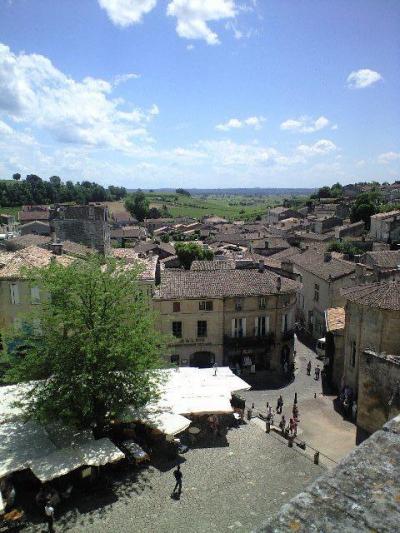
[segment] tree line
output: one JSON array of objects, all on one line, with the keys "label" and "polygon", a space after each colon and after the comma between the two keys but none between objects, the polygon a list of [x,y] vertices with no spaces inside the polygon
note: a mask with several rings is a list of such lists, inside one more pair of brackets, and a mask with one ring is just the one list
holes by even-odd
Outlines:
[{"label": "tree line", "polygon": [[0,206],[5,207],[16,207],[21,205],[50,204],[54,203],[73,202],[81,204],[86,204],[90,202],[115,201],[125,197],[127,193],[125,187],[110,186],[106,188],[99,184],[93,182],[85,181],[74,183],[70,181],[63,182],[61,178],[57,176],[50,177],[49,180],[44,180],[38,176],[33,174],[27,175],[25,179],[21,179],[21,174],[13,174],[13,180],[0,180]]}]

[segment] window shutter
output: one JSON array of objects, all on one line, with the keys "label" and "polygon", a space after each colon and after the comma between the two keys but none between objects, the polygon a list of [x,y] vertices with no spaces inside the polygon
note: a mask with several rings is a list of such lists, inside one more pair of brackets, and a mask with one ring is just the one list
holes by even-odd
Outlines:
[{"label": "window shutter", "polygon": [[37,304],[40,303],[40,298],[39,287],[31,287],[31,301],[33,304]]},{"label": "window shutter", "polygon": [[270,317],[267,315],[265,318],[265,329],[266,333],[269,333],[270,329]]},{"label": "window shutter", "polygon": [[246,336],[246,318],[244,318],[242,319],[243,329],[243,336]]},{"label": "window shutter", "polygon": [[258,336],[259,332],[259,326],[258,328],[259,322],[259,321],[258,317],[255,317],[255,326],[254,333],[255,331],[255,336]]},{"label": "window shutter", "polygon": [[281,331],[284,332],[285,330],[285,314],[282,315]]},{"label": "window shutter", "polygon": [[231,330],[232,328],[232,337],[235,337],[235,319],[232,319]]}]

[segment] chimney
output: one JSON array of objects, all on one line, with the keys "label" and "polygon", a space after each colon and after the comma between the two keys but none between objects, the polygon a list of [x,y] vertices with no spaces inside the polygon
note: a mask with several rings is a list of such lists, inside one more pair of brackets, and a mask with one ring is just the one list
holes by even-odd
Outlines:
[{"label": "chimney", "polygon": [[260,259],[259,261],[258,270],[261,273],[263,273],[265,269],[265,265],[264,260]]},{"label": "chimney", "polygon": [[52,242],[50,246],[53,254],[59,256],[63,254],[63,243],[59,241],[55,242]]},{"label": "chimney", "polygon": [[281,291],[281,287],[282,283],[281,278],[279,275],[277,278],[277,291],[279,292]]},{"label": "chimney", "polygon": [[331,261],[332,260],[332,256],[330,252],[324,252],[324,262],[326,263]]}]

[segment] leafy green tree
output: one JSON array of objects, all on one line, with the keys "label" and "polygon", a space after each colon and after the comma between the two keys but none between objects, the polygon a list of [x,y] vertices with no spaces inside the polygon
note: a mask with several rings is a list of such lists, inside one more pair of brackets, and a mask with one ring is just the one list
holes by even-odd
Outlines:
[{"label": "leafy green tree", "polygon": [[129,213],[133,216],[139,221],[143,221],[148,216],[149,208],[149,203],[144,193],[139,189],[136,193],[128,195],[125,200],[125,206]]},{"label": "leafy green tree", "polygon": [[25,407],[27,416],[32,416],[42,421],[60,420],[66,424],[78,427],[93,427],[96,435],[102,435],[107,424],[129,405],[140,407],[156,396],[159,382],[159,373],[155,370],[162,365],[159,355],[163,347],[163,340],[155,326],[148,298],[140,288],[138,280],[139,270],[125,269],[112,260],[102,261],[100,257],[94,255],[86,261],[77,261],[66,267],[54,262],[45,268],[31,270],[27,272],[34,285],[40,287],[41,293],[50,295],[40,307],[41,331],[24,332],[26,351],[24,358],[13,352],[8,355],[11,366],[6,375],[7,382],[18,382],[38,380],[33,390],[27,394]]},{"label": "leafy green tree", "polygon": [[177,188],[175,192],[178,194],[184,195],[190,197],[191,197],[191,194],[186,190],[182,188]]},{"label": "leafy green tree", "polygon": [[365,251],[348,241],[337,241],[332,243],[328,246],[327,251],[332,251],[344,254],[348,254],[352,259],[356,254],[361,254]]},{"label": "leafy green tree", "polygon": [[377,190],[373,191],[359,194],[356,199],[351,211],[350,216],[351,223],[363,220],[368,230],[370,227],[370,217],[375,214],[379,212],[382,199],[381,193]]},{"label": "leafy green tree", "polygon": [[206,249],[199,245],[195,243],[184,243],[180,242],[175,245],[176,254],[182,264],[186,270],[189,270],[193,261],[196,260],[212,260],[214,256],[212,250]]},{"label": "leafy green tree", "polygon": [[13,179],[14,180],[19,181],[21,178],[21,174],[19,173],[14,173],[12,177]]}]

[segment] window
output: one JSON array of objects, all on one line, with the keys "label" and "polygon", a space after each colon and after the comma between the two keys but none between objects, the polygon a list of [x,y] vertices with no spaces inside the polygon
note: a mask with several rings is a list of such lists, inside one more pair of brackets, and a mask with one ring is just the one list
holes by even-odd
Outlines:
[{"label": "window", "polygon": [[354,369],[356,365],[356,343],[354,340],[352,343],[351,360],[351,365]]},{"label": "window", "polygon": [[181,338],[182,336],[182,322],[178,321],[174,321],[173,323],[172,321],[172,333],[174,337]]},{"label": "window", "polygon": [[269,316],[260,316],[255,318],[255,336],[265,336],[269,331]]},{"label": "window", "polygon": [[207,321],[198,321],[197,324],[197,337],[207,337]]},{"label": "window", "polygon": [[173,364],[175,364],[179,365],[179,355],[177,354],[172,354],[170,358],[170,362]]},{"label": "window", "polygon": [[259,302],[259,309],[265,309],[266,307],[266,298],[264,297],[260,297]]},{"label": "window", "polygon": [[14,304],[19,304],[20,302],[19,292],[19,288],[17,283],[11,283],[10,286],[10,293],[11,303]]},{"label": "window", "polygon": [[173,302],[173,312],[180,312],[181,308],[180,307],[180,302]]},{"label": "window", "polygon": [[314,301],[318,302],[319,300],[319,291],[320,287],[319,284],[315,284],[314,287]]},{"label": "window", "polygon": [[34,304],[39,304],[40,302],[40,292],[39,287],[31,287],[31,303]]},{"label": "window", "polygon": [[236,318],[232,319],[232,336],[238,338],[245,336],[246,332],[246,319],[244,318]]},{"label": "window", "polygon": [[213,309],[213,302],[211,301],[200,301],[199,304],[199,310],[202,311],[212,311]]},{"label": "window", "polygon": [[243,306],[242,303],[242,299],[238,298],[235,301],[235,310],[237,311],[241,311]]}]

